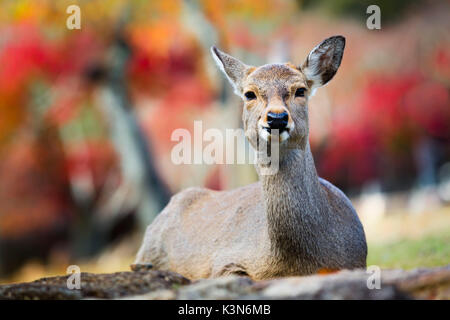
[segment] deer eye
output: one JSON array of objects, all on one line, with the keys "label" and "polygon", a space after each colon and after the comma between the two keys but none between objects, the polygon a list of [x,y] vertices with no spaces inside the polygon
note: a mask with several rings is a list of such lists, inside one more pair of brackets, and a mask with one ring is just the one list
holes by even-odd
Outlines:
[{"label": "deer eye", "polygon": [[298,88],[295,93],[295,97],[304,97],[305,95],[305,93],[306,89],[304,88]]},{"label": "deer eye", "polygon": [[252,100],[256,99],[256,96],[254,92],[252,91],[248,91],[244,94],[245,96],[248,100]]}]

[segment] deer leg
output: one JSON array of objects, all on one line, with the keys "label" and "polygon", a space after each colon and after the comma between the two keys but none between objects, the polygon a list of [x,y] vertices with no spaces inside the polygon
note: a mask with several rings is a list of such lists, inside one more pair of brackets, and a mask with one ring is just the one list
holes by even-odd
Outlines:
[{"label": "deer leg", "polygon": [[153,265],[150,263],[143,263],[141,264],[132,264],[130,265],[130,269],[133,271],[147,271],[153,268]]}]

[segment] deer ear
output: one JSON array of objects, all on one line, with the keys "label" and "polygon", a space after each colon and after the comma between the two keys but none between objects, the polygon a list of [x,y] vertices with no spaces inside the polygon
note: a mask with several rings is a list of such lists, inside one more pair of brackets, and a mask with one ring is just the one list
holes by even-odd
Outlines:
[{"label": "deer ear", "polygon": [[324,40],[310,52],[306,60],[300,68],[305,75],[307,80],[311,81],[312,85],[311,87],[313,91],[319,87],[324,85],[332,79],[340,65],[345,47],[345,38],[342,36],[334,36]]},{"label": "deer ear", "polygon": [[236,94],[242,97],[242,82],[246,74],[246,70],[250,67],[245,64],[239,60],[221,51],[214,46],[210,50],[215,61],[221,70],[226,76],[232,85]]}]

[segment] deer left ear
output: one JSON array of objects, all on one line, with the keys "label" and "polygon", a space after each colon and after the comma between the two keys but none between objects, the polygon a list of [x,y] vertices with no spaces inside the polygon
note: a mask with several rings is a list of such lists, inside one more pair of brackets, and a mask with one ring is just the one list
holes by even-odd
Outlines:
[{"label": "deer left ear", "polygon": [[250,67],[234,57],[221,51],[214,46],[211,48],[211,52],[214,59],[221,70],[226,76],[232,85],[236,94],[243,97],[242,90],[242,82],[245,78],[246,72]]},{"label": "deer left ear", "polygon": [[319,87],[324,85],[332,79],[340,65],[345,47],[345,38],[342,36],[334,36],[324,40],[310,52],[306,60],[300,68],[308,80],[312,82],[311,89],[313,91]]}]

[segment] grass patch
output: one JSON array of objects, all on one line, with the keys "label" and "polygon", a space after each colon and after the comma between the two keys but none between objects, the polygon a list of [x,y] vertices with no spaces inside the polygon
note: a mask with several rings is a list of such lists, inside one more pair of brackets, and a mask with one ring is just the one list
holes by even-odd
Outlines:
[{"label": "grass patch", "polygon": [[421,267],[429,267],[442,266],[450,264],[450,232],[443,234],[431,235],[418,239],[404,239],[386,244],[368,244],[368,254],[367,265],[377,265],[383,268],[394,268],[411,269]]}]

